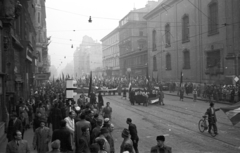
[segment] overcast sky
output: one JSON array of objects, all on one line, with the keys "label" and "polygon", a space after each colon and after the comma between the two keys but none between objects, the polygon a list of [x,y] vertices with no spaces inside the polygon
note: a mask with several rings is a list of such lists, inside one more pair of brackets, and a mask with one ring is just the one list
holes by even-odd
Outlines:
[{"label": "overcast sky", "polygon": [[[134,6],[138,9],[146,6],[148,0],[46,0],[47,26],[47,35],[51,37],[52,42],[49,47],[49,53],[51,56],[51,64],[58,68],[58,71],[64,68],[66,64],[73,60],[73,54],[76,48],[81,42],[82,36],[87,35],[100,42],[101,39],[118,26],[119,20],[123,18],[129,11],[133,10]],[[92,16],[93,23],[88,23],[89,16]],[[73,43],[73,48],[70,47]]]}]

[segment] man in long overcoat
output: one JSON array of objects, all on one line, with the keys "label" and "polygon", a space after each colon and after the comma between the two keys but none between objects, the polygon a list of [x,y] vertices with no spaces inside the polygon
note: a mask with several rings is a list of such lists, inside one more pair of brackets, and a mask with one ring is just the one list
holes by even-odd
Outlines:
[{"label": "man in long overcoat", "polygon": [[[84,118],[86,117],[84,113],[82,113],[80,117],[81,120],[76,123],[75,126],[75,135],[74,139],[75,137],[75,142],[77,142],[80,138],[82,135],[81,127],[82,129],[82,127],[86,127],[89,128],[90,132],[91,130],[91,123]],[[88,142],[89,144],[90,142],[90,135],[89,130],[86,134],[86,135]],[[76,150],[77,152],[80,146],[78,146],[78,143],[75,143],[76,147]]]},{"label": "man in long overcoat", "polygon": [[52,128],[53,132],[55,129],[60,129],[60,122],[62,119],[62,115],[61,111],[58,107],[58,104],[56,103],[55,102],[54,106],[50,112],[49,116],[51,117]]},{"label": "man in long overcoat", "polygon": [[22,124],[21,119],[20,121],[17,117],[17,115],[14,111],[14,113],[12,113],[11,118],[8,124],[7,134],[8,142],[9,142],[14,139],[13,135],[15,131],[20,130],[18,131],[22,131]]},{"label": "man in long overcoat", "polygon": [[50,141],[51,143],[51,133],[49,128],[45,126],[46,124],[46,120],[44,119],[43,118],[40,122],[40,127],[36,129],[33,140],[33,148],[37,150],[38,153],[45,153],[49,151],[48,145]]}]

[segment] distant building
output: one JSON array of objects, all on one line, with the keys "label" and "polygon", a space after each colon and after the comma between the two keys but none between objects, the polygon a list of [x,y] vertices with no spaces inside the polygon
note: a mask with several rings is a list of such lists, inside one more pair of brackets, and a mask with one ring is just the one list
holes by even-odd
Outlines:
[{"label": "distant building", "polygon": [[90,73],[90,71],[92,71],[98,68],[101,68],[102,66],[102,46],[99,42],[95,41],[90,37],[86,36],[84,36],[82,42],[79,47],[78,46],[76,50],[74,53],[74,74],[78,76],[79,77]]},{"label": "distant building", "polygon": [[226,1],[222,0],[170,0],[165,0],[143,18],[147,19],[148,29],[148,59],[149,63],[148,67],[151,75],[156,79],[158,77],[163,81],[171,81],[180,82],[180,73],[183,72],[184,76],[183,78],[184,82],[213,83],[221,84],[228,83],[232,83],[232,78],[240,75],[240,51],[240,12],[239,8],[240,4],[240,0],[230,0]]},{"label": "distant building", "polygon": [[159,2],[152,1],[148,1],[148,4],[143,8],[134,10],[129,12],[124,18],[119,21],[119,37],[120,59],[120,74],[125,75],[129,70],[132,72],[130,72],[132,76],[146,76],[147,68],[147,63],[148,63],[147,59],[148,55],[147,40],[147,21],[142,17],[144,16],[155,7],[156,7]]},{"label": "distant building", "polygon": [[103,47],[102,46],[103,60],[103,66],[104,74],[108,76],[119,76],[120,72],[119,57],[119,29],[117,28],[115,29],[103,38],[101,39]]}]

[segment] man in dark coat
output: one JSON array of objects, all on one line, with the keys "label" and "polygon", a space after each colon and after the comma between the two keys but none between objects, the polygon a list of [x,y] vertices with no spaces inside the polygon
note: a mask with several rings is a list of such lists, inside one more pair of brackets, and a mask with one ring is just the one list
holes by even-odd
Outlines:
[{"label": "man in dark coat", "polygon": [[167,146],[164,144],[165,138],[162,134],[161,136],[157,136],[156,141],[157,139],[157,145],[152,147],[150,153],[172,153],[172,148]]},{"label": "man in dark coat", "polygon": [[14,132],[18,131],[22,131],[22,124],[21,120],[18,119],[17,116],[16,112],[13,112],[11,116],[11,118],[8,124],[7,134],[8,142],[12,141],[14,138]]},{"label": "man in dark coat", "polygon": [[58,139],[59,141],[60,139],[61,144],[60,151],[63,152],[69,152],[74,150],[72,150],[71,141],[71,135],[70,131],[66,128],[66,121],[64,120],[62,120],[60,124],[61,125],[61,129],[56,129],[53,133],[52,138],[52,142]]},{"label": "man in dark coat", "polygon": [[103,105],[104,107],[104,102],[103,98],[101,94],[101,92],[99,92],[98,97],[98,109],[100,115],[101,113]]},{"label": "man in dark coat", "polygon": [[97,121],[97,125],[92,131],[91,136],[90,140],[91,138],[91,143],[94,143],[96,138],[100,135],[101,131],[101,128],[103,123],[102,119],[98,119]]},{"label": "man in dark coat", "polygon": [[59,104],[55,103],[53,108],[51,109],[49,117],[50,116],[51,116],[52,130],[54,131],[56,129],[60,129],[60,122],[62,119],[62,114],[60,108],[59,110],[58,105]]},{"label": "man in dark coat", "polygon": [[211,130],[213,126],[214,133],[217,134],[218,134],[217,126],[216,124],[217,120],[215,112],[221,110],[219,109],[215,109],[214,107],[214,103],[210,103],[210,108],[208,108],[205,114],[206,115],[208,116],[209,127],[208,132],[211,133]]},{"label": "man in dark coat", "polygon": [[129,126],[128,130],[129,130],[131,137],[131,141],[132,139],[134,149],[136,153],[139,153],[138,148],[138,144],[139,138],[137,133],[137,129],[136,125],[132,123],[132,119],[131,118],[127,118],[126,122]]}]

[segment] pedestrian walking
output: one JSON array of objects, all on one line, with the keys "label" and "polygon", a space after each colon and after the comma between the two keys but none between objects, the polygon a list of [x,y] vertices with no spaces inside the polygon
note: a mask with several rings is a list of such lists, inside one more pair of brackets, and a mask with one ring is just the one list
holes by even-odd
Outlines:
[{"label": "pedestrian walking", "polygon": [[62,120],[60,124],[61,126],[61,128],[59,129],[55,129],[57,130],[53,131],[52,138],[52,143],[57,140],[60,140],[61,143],[60,150],[62,153],[67,153],[71,151],[73,151],[73,149],[71,145],[71,132],[67,129],[66,124],[68,123],[64,120]]},{"label": "pedestrian walking", "polygon": [[74,119],[76,114],[74,113],[76,112],[73,111],[69,112],[69,116],[64,119],[66,121],[66,125],[67,131],[68,129],[71,134],[71,145],[73,148],[74,144],[74,139],[75,125]]},{"label": "pedestrian walking", "polygon": [[6,149],[6,153],[30,153],[30,151],[29,146],[27,141],[22,139],[22,135],[21,131],[18,130],[14,132],[13,135],[13,139],[9,142],[8,143]]},{"label": "pedestrian walking", "polygon": [[103,118],[109,118],[111,121],[112,109],[110,106],[110,102],[107,102],[107,106],[103,108],[102,114]]},{"label": "pedestrian walking", "polygon": [[193,101],[196,102],[197,98],[197,91],[196,87],[193,91]]},{"label": "pedestrian walking", "polygon": [[[11,119],[9,121],[7,131],[7,136],[8,142],[9,142],[14,139],[14,136],[12,135],[16,134],[13,132],[18,131],[22,131],[22,124],[21,120],[17,118],[17,113],[15,112],[14,111],[11,115]],[[21,134],[22,136],[22,133]]]},{"label": "pedestrian walking", "polygon": [[164,144],[165,140],[165,137],[162,135],[158,136],[157,135],[156,141],[157,139],[157,145],[152,147],[150,153],[172,153],[172,148],[167,146]]},{"label": "pedestrian walking", "polygon": [[[75,127],[75,131],[74,135],[75,141],[76,142],[79,140],[82,135],[82,127],[86,127],[90,129],[91,131],[91,124],[90,122],[86,120],[86,117],[84,113],[83,112],[80,116],[80,118],[81,120],[76,123]],[[90,142],[90,135],[89,131],[87,131],[88,133],[86,135],[88,142],[89,144]],[[79,143],[75,143],[76,151],[78,150],[80,146],[79,147]]]},{"label": "pedestrian walking", "polygon": [[100,136],[96,138],[96,141],[97,143],[99,139],[103,139],[104,141],[104,145],[103,146],[104,150],[108,153],[110,153],[110,145],[106,138],[107,137],[109,132],[107,128],[102,128],[101,131]]},{"label": "pedestrian walking", "polygon": [[135,151],[135,153],[139,153],[138,148],[138,143],[139,139],[137,131],[137,129],[136,125],[132,123],[132,119],[131,118],[127,118],[126,122],[129,126],[128,129],[130,133],[132,142],[133,142],[133,146]]},{"label": "pedestrian walking", "polygon": [[76,149],[76,153],[90,153],[88,138],[89,128],[87,127],[83,127],[81,128],[82,134],[79,138],[80,139],[75,142],[78,143],[78,147],[79,146],[77,150]]},{"label": "pedestrian walking", "polygon": [[97,122],[97,126],[92,130],[91,137],[91,144],[94,143],[96,138],[100,135],[101,131],[102,123],[102,119],[98,119]]},{"label": "pedestrian walking", "polygon": [[53,131],[60,128],[60,122],[62,119],[62,114],[60,109],[59,108],[57,103],[56,102],[53,106],[53,107],[50,111],[50,115],[49,113],[51,123],[52,125],[52,131]]},{"label": "pedestrian walking", "polygon": [[51,133],[49,128],[45,126],[46,124],[46,120],[44,119],[40,121],[40,127],[36,129],[33,140],[33,146],[34,150],[36,149],[38,153],[45,153],[49,151],[48,145],[50,141],[51,143]]},{"label": "pedestrian walking", "polygon": [[[183,101],[184,97],[184,88],[180,87],[179,93],[180,97],[180,101]],[[186,90],[187,90],[187,89],[186,88]]]},{"label": "pedestrian walking", "polygon": [[100,115],[102,112],[102,107],[104,106],[104,102],[103,98],[101,94],[101,92],[99,92],[98,97],[98,111]]},{"label": "pedestrian walking", "polygon": [[122,135],[123,141],[120,147],[120,153],[123,153],[127,145],[128,146],[129,146],[132,153],[133,151],[133,143],[131,139],[130,138],[130,134],[128,129],[124,129],[122,132]]}]

